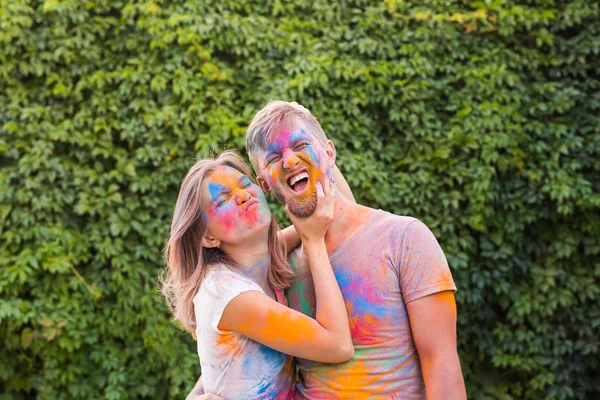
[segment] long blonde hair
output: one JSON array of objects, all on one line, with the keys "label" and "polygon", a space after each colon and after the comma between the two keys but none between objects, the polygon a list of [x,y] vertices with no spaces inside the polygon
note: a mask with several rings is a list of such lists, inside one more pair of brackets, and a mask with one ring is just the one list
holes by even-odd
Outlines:
[{"label": "long blonde hair", "polygon": [[[205,276],[207,266],[220,263],[235,268],[235,264],[220,248],[205,248],[200,243],[208,227],[201,208],[202,188],[203,181],[219,166],[229,166],[247,176],[256,184],[255,178],[241,157],[235,151],[225,151],[216,158],[208,158],[197,161],[189,170],[182,183],[174,211],[169,238],[164,250],[165,270],[160,280],[161,290],[176,320],[180,321],[185,329],[196,339],[195,331],[196,321],[193,300]],[[269,227],[268,238],[269,260],[268,281],[272,288],[287,289],[293,277],[293,273],[286,259],[285,243],[279,243],[278,234],[279,228],[273,215]]]}]

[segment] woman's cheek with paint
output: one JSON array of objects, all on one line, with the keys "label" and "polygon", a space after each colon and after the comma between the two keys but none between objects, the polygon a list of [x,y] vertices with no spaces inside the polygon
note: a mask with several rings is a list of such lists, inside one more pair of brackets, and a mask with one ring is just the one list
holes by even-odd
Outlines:
[{"label": "woman's cheek with paint", "polygon": [[225,238],[235,233],[237,226],[237,211],[229,201],[219,206],[215,202],[210,206],[206,213],[208,217],[208,226],[210,231],[215,235]]},{"label": "woman's cheek with paint", "polygon": [[213,209],[213,219],[209,226],[214,235],[218,235],[221,240],[234,242],[245,234],[257,224],[257,218],[253,218],[250,220],[244,217],[256,216],[257,209],[247,215],[243,215],[239,206],[234,201],[230,200],[224,204]]}]

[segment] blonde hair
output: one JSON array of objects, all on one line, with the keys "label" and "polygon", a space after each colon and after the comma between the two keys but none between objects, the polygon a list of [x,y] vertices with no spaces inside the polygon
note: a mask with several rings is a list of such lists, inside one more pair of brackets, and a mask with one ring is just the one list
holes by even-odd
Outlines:
[{"label": "blonde hair", "polygon": [[255,115],[248,128],[246,134],[246,148],[251,162],[257,174],[260,174],[260,169],[258,165],[257,154],[258,149],[267,149],[267,144],[272,138],[277,127],[283,123],[289,123],[294,121],[293,118],[297,118],[296,121],[301,121],[306,124],[309,129],[309,133],[315,137],[324,145],[328,139],[318,121],[307,108],[295,102],[275,101],[268,101],[268,104]]},{"label": "blonde hair", "polygon": [[[200,243],[208,227],[201,208],[201,203],[203,182],[218,166],[229,166],[250,178],[256,184],[255,178],[241,157],[235,151],[225,151],[216,158],[208,158],[198,161],[192,166],[183,180],[175,207],[169,236],[164,252],[166,267],[159,281],[161,287],[160,290],[170,308],[175,320],[180,321],[185,329],[196,339],[195,330],[196,321],[193,300],[206,274],[206,267],[213,264],[223,264],[233,268],[237,265],[219,248],[205,248]],[[268,282],[274,288],[288,288],[293,277],[293,272],[285,257],[285,244],[278,241],[278,226],[273,215],[269,227],[268,239],[269,259]]]}]

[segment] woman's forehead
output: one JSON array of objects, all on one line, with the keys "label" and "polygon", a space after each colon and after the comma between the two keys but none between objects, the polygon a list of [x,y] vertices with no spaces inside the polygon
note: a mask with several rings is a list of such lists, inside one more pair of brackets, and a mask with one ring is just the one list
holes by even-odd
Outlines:
[{"label": "woman's forehead", "polygon": [[234,168],[230,166],[225,165],[221,165],[216,167],[212,173],[207,177],[207,180],[212,181],[229,180],[233,179],[237,181],[239,179],[244,176],[241,172]]}]

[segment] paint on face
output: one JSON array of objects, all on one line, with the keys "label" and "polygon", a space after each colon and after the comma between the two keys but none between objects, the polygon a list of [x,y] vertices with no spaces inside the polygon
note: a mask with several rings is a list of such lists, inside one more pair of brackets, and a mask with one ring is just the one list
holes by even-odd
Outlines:
[{"label": "paint on face", "polygon": [[288,205],[291,212],[297,216],[304,217],[311,216],[317,206],[316,183],[328,178],[331,173],[328,157],[322,144],[312,135],[303,123],[292,124],[279,126],[267,147],[258,151],[258,160],[262,176],[272,190],[273,195],[281,202]]},{"label": "paint on face", "polygon": [[246,176],[232,167],[226,166],[220,166],[205,179],[202,197],[202,206],[208,227],[208,232],[214,237],[225,243],[235,243],[269,226],[271,217],[271,213],[262,190]]}]

